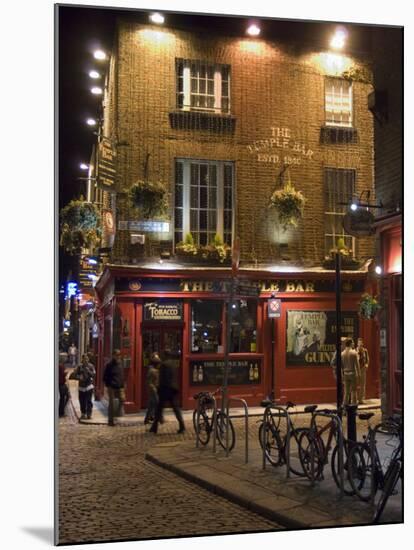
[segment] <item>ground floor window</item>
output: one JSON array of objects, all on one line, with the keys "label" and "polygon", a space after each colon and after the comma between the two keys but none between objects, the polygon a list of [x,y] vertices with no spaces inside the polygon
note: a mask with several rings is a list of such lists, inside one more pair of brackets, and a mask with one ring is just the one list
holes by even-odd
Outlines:
[{"label": "ground floor window", "polygon": [[233,304],[233,316],[231,330],[231,337],[230,352],[235,353],[251,353],[257,351],[257,300],[242,300],[236,300]]},{"label": "ground floor window", "polygon": [[208,300],[203,300],[199,299],[192,302],[191,317],[191,325],[192,329],[191,336],[191,353],[217,353],[223,351],[222,342],[222,301]]}]

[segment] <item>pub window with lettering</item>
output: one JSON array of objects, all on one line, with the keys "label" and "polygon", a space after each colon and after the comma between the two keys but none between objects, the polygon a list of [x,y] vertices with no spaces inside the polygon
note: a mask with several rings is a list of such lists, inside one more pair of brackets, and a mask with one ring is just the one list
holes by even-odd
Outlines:
[{"label": "pub window with lettering", "polygon": [[336,247],[339,239],[343,239],[346,247],[351,250],[353,257],[355,252],[354,247],[355,239],[346,233],[343,227],[343,219],[355,193],[355,183],[356,177],[355,170],[349,169],[336,169],[326,168],[324,175],[325,201],[325,253],[327,254]]},{"label": "pub window with lettering", "polygon": [[231,341],[230,352],[235,353],[251,353],[257,351],[257,300],[245,300],[241,299],[234,302],[232,306],[233,308],[233,316],[231,330]]},{"label": "pub window with lettering", "polygon": [[191,353],[214,353],[223,352],[222,343],[222,306],[223,302],[211,300],[194,300],[192,304],[192,312]]},{"label": "pub window with lettering", "polygon": [[352,82],[344,79],[327,77],[325,81],[325,122],[327,126],[344,127],[352,127],[353,121],[352,111],[353,109],[352,105],[353,101],[352,92]]},{"label": "pub window with lettering", "polygon": [[190,232],[196,245],[206,245],[212,243],[217,233],[230,247],[232,243],[234,188],[234,170],[233,163],[229,162],[185,159],[176,160],[175,181],[175,206],[174,210],[175,216],[175,244],[184,240]]},{"label": "pub window with lettering", "polygon": [[192,110],[226,114],[230,112],[230,69],[229,65],[211,64],[201,61],[191,60],[177,59],[176,64],[177,86],[177,108],[184,110]]}]

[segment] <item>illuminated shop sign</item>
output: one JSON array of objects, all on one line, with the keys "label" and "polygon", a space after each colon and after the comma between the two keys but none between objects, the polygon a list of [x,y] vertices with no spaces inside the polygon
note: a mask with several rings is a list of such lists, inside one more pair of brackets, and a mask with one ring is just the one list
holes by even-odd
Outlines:
[{"label": "illuminated shop sign", "polygon": [[[184,280],[181,278],[143,278],[141,279],[135,278],[129,279],[118,279],[116,282],[116,290],[141,293],[150,292],[180,292],[188,294],[193,293],[209,293],[218,294],[230,292],[231,281],[215,280],[217,281],[199,280]],[[242,294],[251,295],[246,291],[256,288],[258,293],[278,292],[283,293],[300,293],[335,292],[335,284],[334,280],[316,280],[312,281],[297,279],[292,279],[257,281],[243,280],[239,278],[239,284],[236,289],[237,293]],[[364,288],[364,279],[359,280],[343,280],[342,285],[342,290],[344,293],[353,292],[363,292]]]},{"label": "illuminated shop sign", "polygon": [[183,321],[183,309],[182,302],[178,301],[154,300],[152,301],[144,302],[144,321]]}]

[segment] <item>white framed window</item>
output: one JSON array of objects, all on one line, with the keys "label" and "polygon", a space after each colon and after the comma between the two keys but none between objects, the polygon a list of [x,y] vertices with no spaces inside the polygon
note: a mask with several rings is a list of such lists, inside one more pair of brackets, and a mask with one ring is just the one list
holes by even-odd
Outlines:
[{"label": "white framed window", "polygon": [[325,190],[325,252],[328,253],[331,249],[336,247],[339,238],[343,238],[345,244],[352,252],[353,257],[355,253],[355,238],[345,233],[343,226],[343,219],[346,213],[348,207],[355,193],[355,185],[356,175],[355,170],[349,169],[342,169],[326,168],[324,176]]},{"label": "white framed window", "polygon": [[325,81],[325,122],[327,126],[348,127],[352,127],[353,121],[353,105],[352,82],[344,79],[327,77]]},{"label": "white framed window", "polygon": [[234,218],[234,164],[230,162],[187,159],[177,159],[175,165],[174,239],[176,243],[183,241],[188,233],[192,234],[195,244],[204,245],[211,243],[217,233],[222,237],[224,242],[231,246],[232,241]]},{"label": "white framed window", "polygon": [[177,105],[179,109],[186,110],[190,110],[205,111],[215,113],[230,113],[230,68],[228,65],[212,64],[200,61],[177,59],[176,62],[177,84]]}]

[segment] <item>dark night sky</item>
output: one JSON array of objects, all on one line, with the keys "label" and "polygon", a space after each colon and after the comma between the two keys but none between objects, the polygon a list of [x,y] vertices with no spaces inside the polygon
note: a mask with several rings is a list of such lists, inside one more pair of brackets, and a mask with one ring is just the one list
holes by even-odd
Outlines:
[{"label": "dark night sky", "polygon": [[[148,11],[60,6],[58,10],[58,68],[59,88],[58,92],[59,106],[58,110],[59,124],[58,146],[59,174],[59,209],[73,198],[85,193],[86,182],[77,179],[86,175],[79,167],[80,162],[88,163],[90,157],[92,146],[96,138],[91,128],[86,125],[85,118],[98,116],[101,97],[91,94],[90,89],[95,82],[87,74],[93,68],[98,69],[103,66],[93,58],[93,50],[99,47],[108,51],[112,47],[116,16],[123,15],[144,23],[148,22]],[[295,41],[299,44],[317,44],[324,48],[328,47],[328,38],[336,24],[266,19],[260,19],[262,31],[261,37],[279,40]],[[239,17],[207,16],[168,13],[164,11],[166,18],[166,24],[178,28],[212,32],[224,32],[228,35],[245,36],[246,18]],[[349,41],[354,51],[370,49],[369,26],[353,24],[347,27],[349,34]],[[65,280],[72,261],[61,252],[60,256],[61,280]]]}]

